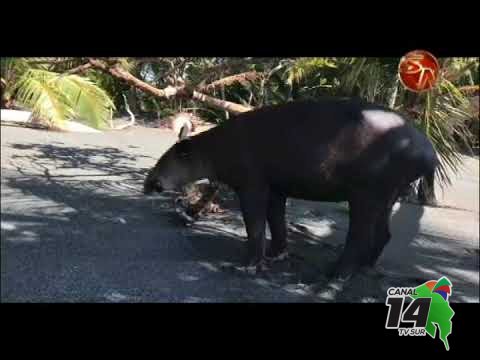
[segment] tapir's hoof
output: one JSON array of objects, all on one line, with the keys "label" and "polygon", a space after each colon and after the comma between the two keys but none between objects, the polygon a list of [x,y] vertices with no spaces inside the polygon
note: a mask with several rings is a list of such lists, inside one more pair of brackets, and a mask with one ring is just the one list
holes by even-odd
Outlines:
[{"label": "tapir's hoof", "polygon": [[289,252],[286,250],[282,250],[284,251],[273,253],[268,253],[267,251],[266,260],[271,263],[282,261],[283,261],[289,258],[290,256]]},{"label": "tapir's hoof", "polygon": [[351,280],[354,275],[352,272],[337,271],[336,270],[330,278],[330,280],[335,282],[337,281],[342,282],[346,282],[350,280]]},{"label": "tapir's hoof", "polygon": [[361,268],[361,273],[366,276],[372,278],[381,279],[385,277],[385,272],[383,268],[381,266],[377,265],[369,265]]},{"label": "tapir's hoof", "polygon": [[328,277],[330,280],[335,281],[345,282],[350,280],[354,275],[356,273],[359,271],[359,267],[357,266],[350,265],[346,264],[342,264],[336,266],[329,272]]},{"label": "tapir's hoof", "polygon": [[438,207],[438,202],[436,200],[430,199],[429,200],[421,201],[419,201],[420,204],[425,206],[432,207]]},{"label": "tapir's hoof", "polygon": [[262,260],[256,262],[252,262],[245,267],[246,274],[247,273],[253,275],[268,271],[269,269],[266,259],[262,259]]},{"label": "tapir's hoof", "polygon": [[185,225],[189,226],[193,224],[198,220],[198,216],[192,216],[185,211],[177,208],[176,211],[180,218],[185,224]]},{"label": "tapir's hoof", "polygon": [[342,293],[349,282],[348,279],[335,278],[330,280],[327,284],[320,287],[317,285],[314,287],[312,287],[312,290],[318,300],[322,302],[329,302],[336,301],[338,297]]},{"label": "tapir's hoof", "polygon": [[339,267],[335,268],[333,272],[332,271],[329,277],[332,281],[338,280],[341,281],[347,281],[351,280],[354,276],[359,275],[366,276],[372,278],[383,278],[384,274],[383,269],[377,265],[373,264],[368,264],[370,265],[357,266]]}]

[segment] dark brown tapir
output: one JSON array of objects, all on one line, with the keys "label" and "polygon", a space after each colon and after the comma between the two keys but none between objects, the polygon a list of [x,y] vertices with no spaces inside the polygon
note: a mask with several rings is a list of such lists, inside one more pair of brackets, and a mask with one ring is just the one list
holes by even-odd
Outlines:
[{"label": "dark brown tapir", "polygon": [[[418,178],[435,174],[439,161],[433,146],[425,136],[411,125],[410,121],[392,110],[357,99],[341,98],[323,98],[315,101],[294,102],[272,107],[266,107],[239,115],[215,128],[177,143],[164,154],[147,176],[144,185],[145,194],[167,190],[179,190],[184,185],[203,178],[228,184],[238,195],[248,236],[248,265],[261,265],[266,259],[275,258],[286,251],[287,233],[285,214],[286,199],[290,197],[316,201],[334,202],[349,201],[349,228],[344,249],[335,270],[337,277],[345,279],[361,268],[373,266],[390,238],[389,223],[392,208],[402,190]],[[265,234],[267,221],[272,235],[270,246],[267,250]]]}]

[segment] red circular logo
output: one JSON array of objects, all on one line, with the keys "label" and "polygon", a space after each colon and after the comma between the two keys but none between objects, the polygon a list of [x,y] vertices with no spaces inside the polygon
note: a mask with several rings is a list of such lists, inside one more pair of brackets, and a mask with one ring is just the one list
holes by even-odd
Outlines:
[{"label": "red circular logo", "polygon": [[431,53],[421,50],[416,50],[408,53],[400,60],[399,67],[399,74],[401,81],[405,87],[412,91],[419,92],[428,90],[434,87],[437,82],[439,76],[440,68],[438,61]]}]

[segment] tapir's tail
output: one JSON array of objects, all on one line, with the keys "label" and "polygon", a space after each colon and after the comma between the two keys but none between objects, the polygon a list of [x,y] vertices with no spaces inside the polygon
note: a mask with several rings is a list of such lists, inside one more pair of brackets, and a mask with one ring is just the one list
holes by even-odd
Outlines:
[{"label": "tapir's tail", "polygon": [[432,146],[432,150],[429,155],[425,157],[423,166],[424,170],[421,177],[418,187],[417,196],[420,203],[427,205],[436,205],[435,192],[435,176],[440,163],[438,156]]},{"label": "tapir's tail", "polygon": [[[421,150],[410,154],[407,158],[410,166],[411,171],[407,174],[405,179],[406,183],[404,188],[400,191],[400,197],[405,198],[409,198],[413,200],[412,196],[417,197],[420,202],[425,203],[427,202],[427,198],[433,201],[434,195],[434,181],[440,162],[439,158],[432,144],[429,140],[422,136],[420,141],[416,143],[416,148]],[[416,187],[418,191],[417,196],[414,195]],[[418,181],[418,189],[416,185]]]},{"label": "tapir's tail", "polygon": [[420,176],[423,177],[434,177],[437,170],[440,164],[440,160],[439,160],[438,156],[434,150],[431,151],[433,152],[430,152],[424,156],[421,166],[421,171]]},{"label": "tapir's tail", "polygon": [[428,143],[429,146],[425,147],[423,153],[416,160],[416,171],[414,176],[412,173],[412,178],[410,178],[409,184],[403,193],[404,196],[408,197],[413,194],[412,192],[415,187],[415,184],[418,180],[417,191],[417,195],[416,197],[419,202],[425,205],[436,205],[435,192],[435,178],[440,162],[439,158],[431,143]]}]

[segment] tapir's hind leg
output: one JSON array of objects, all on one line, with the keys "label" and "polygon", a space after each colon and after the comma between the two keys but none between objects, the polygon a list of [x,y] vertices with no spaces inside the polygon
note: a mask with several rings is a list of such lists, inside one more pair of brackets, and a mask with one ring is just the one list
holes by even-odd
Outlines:
[{"label": "tapir's hind leg", "polygon": [[342,278],[348,278],[362,267],[371,267],[375,265],[384,248],[391,238],[390,227],[390,219],[393,206],[398,197],[399,192],[399,188],[387,191],[378,190],[369,194],[367,192],[361,195],[354,196],[349,200],[350,210],[349,229],[343,254],[341,256],[335,272],[336,276]]},{"label": "tapir's hind leg", "polygon": [[269,196],[267,214],[268,223],[272,237],[270,247],[267,249],[266,256],[270,258],[279,258],[282,254],[286,253],[287,243],[287,231],[285,215],[286,201],[286,196],[271,192]]},{"label": "tapir's hind leg", "polygon": [[389,199],[385,205],[383,209],[378,216],[375,226],[375,236],[373,246],[370,252],[369,256],[366,261],[363,265],[369,267],[373,267],[376,263],[381,254],[385,247],[391,239],[390,224],[391,217],[393,206],[397,200],[399,195],[399,190],[394,190]]},{"label": "tapir's hind leg", "polygon": [[383,209],[382,203],[371,194],[354,195],[349,201],[349,229],[347,234],[345,246],[342,254],[340,257],[335,270],[334,277],[342,279],[348,279],[365,264],[369,262],[371,251],[374,246],[377,220]]}]

